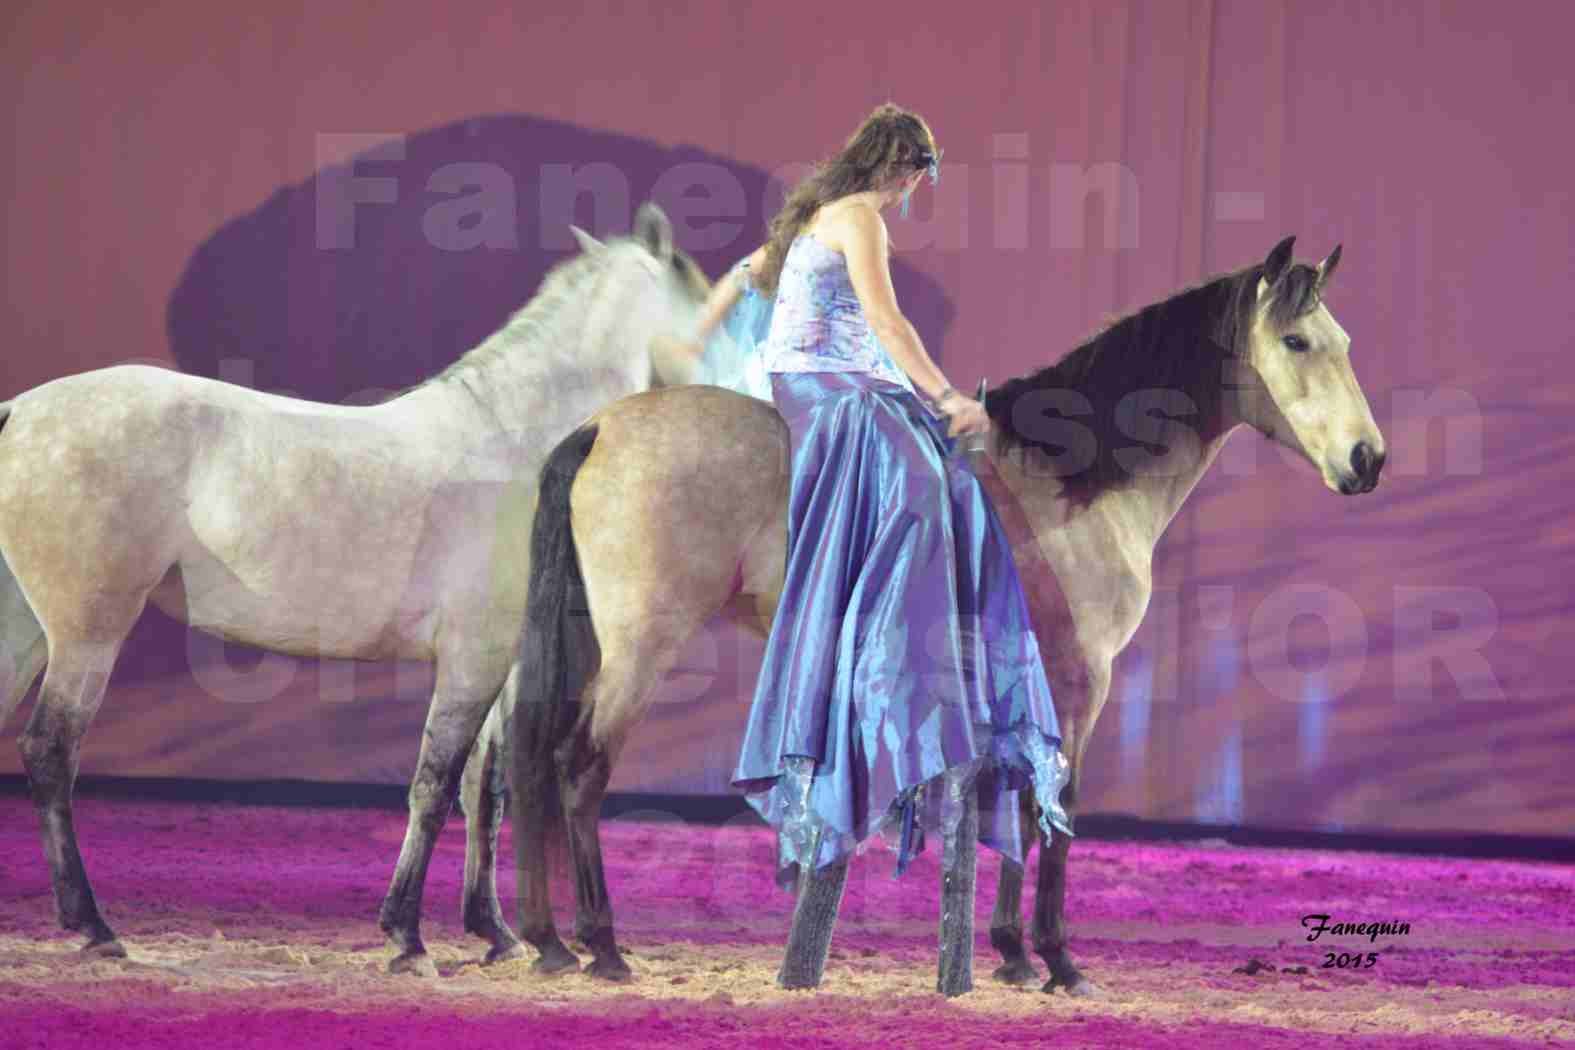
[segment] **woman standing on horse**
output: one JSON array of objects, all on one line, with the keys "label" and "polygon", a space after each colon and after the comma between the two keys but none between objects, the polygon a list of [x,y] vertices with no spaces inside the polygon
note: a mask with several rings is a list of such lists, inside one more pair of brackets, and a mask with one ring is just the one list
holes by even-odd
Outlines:
[{"label": "woman standing on horse", "polygon": [[888,104],[876,108],[838,152],[793,189],[771,226],[769,240],[716,285],[702,325],[702,341],[751,292],[774,304],[760,351],[774,403],[790,429],[792,447],[788,547],[781,602],[770,632],[734,782],[780,835],[781,879],[800,879],[799,911],[780,982],[793,988],[818,984],[850,852],[870,835],[888,828],[900,835],[898,874],[922,847],[924,830],[941,829],[946,847],[947,908],[961,908],[950,891],[965,880],[971,910],[975,837],[1018,863],[1025,856],[1015,792],[1032,787],[1040,807],[1040,831],[1071,833],[1057,797],[1067,775],[1051,695],[1010,548],[988,497],[956,445],[956,438],[989,432],[984,405],[959,393],[932,359],[893,295],[884,209],[900,203],[902,215],[925,176],[938,182],[941,151],[920,116]]}]

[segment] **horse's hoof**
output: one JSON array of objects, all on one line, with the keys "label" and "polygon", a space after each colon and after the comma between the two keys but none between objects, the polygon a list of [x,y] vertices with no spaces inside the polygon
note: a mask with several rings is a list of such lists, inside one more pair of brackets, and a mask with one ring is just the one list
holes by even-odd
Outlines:
[{"label": "horse's hoof", "polygon": [[1032,964],[1027,959],[1021,959],[1000,965],[992,974],[994,980],[1012,986],[1026,986],[1037,982],[1037,972]]},{"label": "horse's hoof", "polygon": [[1102,990],[1091,981],[1079,974],[1073,979],[1069,981],[1060,980],[1054,977],[1046,981],[1042,988],[1043,993],[1049,994],[1060,988],[1067,996],[1075,998],[1098,998],[1103,996]]},{"label": "horse's hoof", "polygon": [[483,960],[482,965],[488,966],[525,957],[525,950],[523,945],[517,941],[496,945],[490,949]]},{"label": "horse's hoof", "polygon": [[436,978],[438,974],[437,968],[429,956],[424,952],[403,954],[391,960],[388,966],[388,973],[397,975],[404,974],[425,978]]},{"label": "horse's hoof", "polygon": [[560,946],[555,949],[543,952],[539,958],[532,964],[532,971],[537,974],[550,975],[579,971],[580,961],[573,953]]},{"label": "horse's hoof", "polygon": [[590,976],[615,983],[626,983],[633,979],[632,971],[622,959],[617,958],[609,959],[596,959],[587,967],[585,972]]},{"label": "horse's hoof", "polygon": [[116,938],[111,937],[107,939],[93,941],[83,946],[80,952],[85,956],[95,958],[127,958],[128,954],[125,948]]},{"label": "horse's hoof", "polygon": [[1085,978],[1080,978],[1066,989],[1067,995],[1074,998],[1099,998],[1104,996],[1103,990],[1092,982]]}]

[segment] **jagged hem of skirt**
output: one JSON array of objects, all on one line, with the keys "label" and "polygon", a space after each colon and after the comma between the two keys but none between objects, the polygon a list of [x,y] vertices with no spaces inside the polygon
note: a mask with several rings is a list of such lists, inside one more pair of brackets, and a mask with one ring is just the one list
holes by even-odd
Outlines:
[{"label": "jagged hem of skirt", "polygon": [[[734,782],[745,791],[747,802],[777,831],[778,851],[776,882],[783,889],[793,889],[809,853],[800,843],[816,842],[817,871],[848,860],[867,839],[879,835],[895,844],[898,854],[894,877],[900,877],[925,847],[925,828],[938,826],[941,780],[952,766],[933,773],[899,793],[882,816],[872,824],[864,840],[857,838],[851,829],[832,827],[811,810],[804,818],[805,827],[792,829],[772,820],[773,795],[784,776]],[[989,770],[1001,777],[1003,791],[1034,790],[1039,832],[1047,845],[1058,831],[1072,838],[1072,821],[1060,803],[1061,790],[1069,779],[1069,764],[1060,750],[1060,739],[1035,725],[1024,724],[991,733],[991,752],[961,765],[974,767],[967,774],[970,780]],[[980,819],[981,843],[999,852],[1007,862],[1021,865],[1026,850],[1021,849],[1021,828],[1014,844],[994,843],[983,836],[987,824]]]}]

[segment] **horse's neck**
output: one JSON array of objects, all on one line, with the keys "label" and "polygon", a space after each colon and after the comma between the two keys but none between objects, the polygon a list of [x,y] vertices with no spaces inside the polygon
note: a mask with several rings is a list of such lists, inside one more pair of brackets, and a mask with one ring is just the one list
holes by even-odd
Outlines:
[{"label": "horse's neck", "polygon": [[[442,383],[462,407],[481,412],[496,425],[508,430],[536,430],[560,424],[563,432],[615,399],[651,385],[651,366],[629,354],[618,356],[606,353],[607,347],[586,346],[587,353],[579,359],[538,346],[518,348],[515,352],[502,354],[472,369],[464,370]],[[544,355],[524,360],[525,355]]]},{"label": "horse's neck", "polygon": [[480,442],[495,446],[499,442],[519,444],[523,452],[546,454],[556,442],[587,417],[618,398],[651,386],[651,366],[648,358],[630,353],[625,341],[608,337],[577,311],[569,310],[545,323],[526,327],[508,326],[492,336],[447,375],[404,396],[408,411],[432,415]]},{"label": "horse's neck", "polygon": [[1177,444],[1146,473],[1121,486],[1102,490],[1086,500],[1069,498],[1060,482],[1047,470],[1040,470],[1030,462],[1037,453],[1015,448],[1005,460],[990,454],[991,473],[997,476],[1015,501],[1028,508],[1036,533],[1055,531],[1091,515],[1118,516],[1153,548],[1216,458],[1238,424],[1222,427],[1217,434],[1204,434],[1196,445]]},{"label": "horse's neck", "polygon": [[1100,491],[1088,499],[1069,498],[1060,482],[1032,461],[1037,454],[1020,448],[1005,458],[989,457],[989,469],[980,473],[1000,515],[1023,573],[1044,577],[1033,584],[1045,594],[1065,591],[1064,573],[1074,573],[1079,584],[1110,595],[1122,590],[1117,574],[1142,592],[1137,608],[1147,604],[1148,565],[1165,530],[1218,455],[1234,428],[1228,427],[1190,447],[1177,446],[1155,470],[1124,485]]},{"label": "horse's neck", "polygon": [[1151,548],[1157,545],[1164,532],[1215,461],[1236,426],[1220,427],[1218,433],[1201,435],[1202,440],[1196,446],[1178,445],[1173,447],[1152,473],[1136,478],[1129,484],[1108,494],[1111,499],[1122,502],[1150,539]]}]

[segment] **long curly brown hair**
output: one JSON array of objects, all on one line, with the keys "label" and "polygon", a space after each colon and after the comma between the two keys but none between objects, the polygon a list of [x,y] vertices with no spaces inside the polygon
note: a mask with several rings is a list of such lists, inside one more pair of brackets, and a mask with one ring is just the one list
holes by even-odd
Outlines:
[{"label": "long curly brown hair", "polygon": [[822,206],[847,195],[888,186],[891,181],[928,166],[937,149],[929,125],[917,114],[888,102],[876,107],[859,126],[838,153],[821,163],[789,193],[783,205],[771,222],[765,264],[750,277],[768,296],[775,292],[787,251],[795,238]]}]

